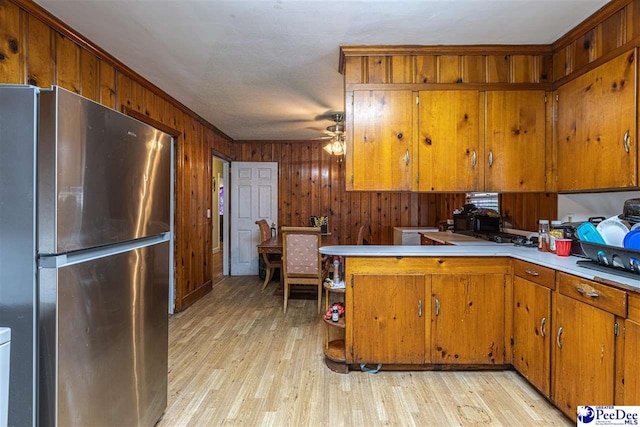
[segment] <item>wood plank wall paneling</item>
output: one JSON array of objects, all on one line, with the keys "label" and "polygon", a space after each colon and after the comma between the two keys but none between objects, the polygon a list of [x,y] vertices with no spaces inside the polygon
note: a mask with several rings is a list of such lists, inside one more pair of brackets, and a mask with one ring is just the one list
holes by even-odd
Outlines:
[{"label": "wood plank wall paneling", "polygon": [[21,16],[20,9],[12,3],[0,1],[0,81],[6,83],[19,84],[24,83],[24,55],[21,53],[25,50],[20,44],[25,41],[21,25],[24,21]]},{"label": "wood plank wall paneling", "polygon": [[[279,225],[292,226],[308,226],[309,215],[329,216],[330,242],[337,244],[355,244],[358,229],[366,220],[371,223],[373,242],[380,244],[393,244],[393,228],[397,226],[437,226],[438,222],[451,218],[453,210],[465,204],[465,195],[458,193],[359,192],[345,192],[345,178],[344,165],[322,149],[323,142],[309,141],[236,141],[235,159],[239,161],[253,161],[278,162],[279,184]],[[502,210],[514,227],[536,231],[538,218],[554,218],[557,210],[557,198],[556,194],[537,193],[501,195]]]},{"label": "wood plank wall paneling", "polygon": [[83,38],[34,4],[25,0],[0,0],[0,83],[28,83],[42,88],[55,84],[120,111],[123,105],[182,133],[176,140],[176,211],[175,216],[176,308],[179,312],[211,289],[211,279],[217,273],[211,270],[211,223],[206,217],[206,210],[211,204],[211,157],[213,152],[229,157],[233,150],[231,139],[171,97]]}]

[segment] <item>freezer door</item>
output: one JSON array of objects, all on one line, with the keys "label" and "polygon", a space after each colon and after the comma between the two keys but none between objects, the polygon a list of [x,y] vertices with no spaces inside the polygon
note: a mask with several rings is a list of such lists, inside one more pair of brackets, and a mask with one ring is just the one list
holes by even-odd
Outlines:
[{"label": "freezer door", "polygon": [[168,269],[169,241],[59,268],[40,268],[40,379],[40,426],[153,426],[162,414],[167,403],[168,303]]},{"label": "freezer door", "polygon": [[38,149],[38,247],[41,254],[61,253],[150,236],[169,231],[170,211],[170,173],[171,137],[141,122],[63,89],[55,87],[53,91],[40,93]]}]

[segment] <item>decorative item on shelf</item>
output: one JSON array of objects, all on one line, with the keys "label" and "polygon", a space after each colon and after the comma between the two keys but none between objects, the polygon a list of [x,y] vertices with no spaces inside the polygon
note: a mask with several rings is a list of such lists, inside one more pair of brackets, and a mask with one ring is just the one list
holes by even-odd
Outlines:
[{"label": "decorative item on shelf", "polygon": [[335,302],[329,305],[329,307],[326,313],[325,314],[325,319],[328,320],[332,320],[333,316],[334,309],[336,309],[337,310],[338,318],[343,317],[344,317],[345,310],[344,303],[339,301],[340,302]]},{"label": "decorative item on shelf", "polygon": [[310,219],[310,226],[313,227],[318,227],[321,229],[321,233],[323,234],[327,234],[328,232],[328,217],[326,216],[311,216]]}]

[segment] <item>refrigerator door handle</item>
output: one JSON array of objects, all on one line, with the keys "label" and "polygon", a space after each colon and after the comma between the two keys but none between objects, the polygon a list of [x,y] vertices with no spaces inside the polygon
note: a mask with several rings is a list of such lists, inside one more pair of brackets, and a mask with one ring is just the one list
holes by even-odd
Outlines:
[{"label": "refrigerator door handle", "polygon": [[56,255],[49,255],[41,254],[38,258],[38,268],[58,268],[97,259],[116,254],[127,252],[133,249],[143,247],[150,246],[170,240],[170,233],[163,233],[158,235],[146,238],[124,242],[112,245]]}]

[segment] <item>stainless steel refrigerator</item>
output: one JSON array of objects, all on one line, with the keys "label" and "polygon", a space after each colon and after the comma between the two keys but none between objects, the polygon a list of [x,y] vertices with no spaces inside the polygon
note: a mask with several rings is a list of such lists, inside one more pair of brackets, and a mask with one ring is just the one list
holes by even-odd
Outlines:
[{"label": "stainless steel refrigerator", "polygon": [[167,402],[168,304],[170,235],[171,137],[147,125],[61,88],[41,89],[28,86],[0,85],[0,325],[12,328],[8,425],[68,426],[73,425],[153,425],[161,417]]}]

